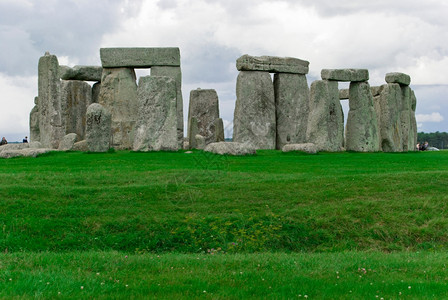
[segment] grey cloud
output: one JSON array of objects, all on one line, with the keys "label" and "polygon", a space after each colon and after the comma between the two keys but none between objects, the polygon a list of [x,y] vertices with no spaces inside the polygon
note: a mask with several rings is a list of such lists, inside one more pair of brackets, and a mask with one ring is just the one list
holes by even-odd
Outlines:
[{"label": "grey cloud", "polygon": [[0,56],[0,71],[10,75],[26,75],[35,73],[39,57],[48,51],[59,56],[68,56],[82,64],[88,64],[99,63],[99,46],[103,35],[116,29],[122,19],[137,12],[142,1],[120,1],[107,0],[95,1],[41,1],[32,1],[32,6],[22,5],[18,2],[0,2],[0,39],[8,41],[7,43],[0,43],[2,52],[8,54]]}]

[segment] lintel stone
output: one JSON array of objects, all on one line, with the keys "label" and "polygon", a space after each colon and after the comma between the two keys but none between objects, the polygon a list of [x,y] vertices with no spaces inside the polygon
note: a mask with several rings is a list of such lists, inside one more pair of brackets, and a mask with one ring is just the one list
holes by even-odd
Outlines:
[{"label": "lintel stone", "polygon": [[288,57],[262,56],[251,56],[246,54],[237,59],[236,64],[238,71],[265,71],[273,73],[288,73],[299,74],[306,75],[309,71],[309,62],[304,60]]},{"label": "lintel stone", "polygon": [[409,75],[402,73],[396,72],[392,72],[394,73],[387,73],[385,79],[386,82],[389,83],[396,83],[404,85],[410,85],[411,79]]},{"label": "lintel stone", "polygon": [[64,65],[59,65],[60,78],[64,80],[70,80],[93,81],[101,81],[102,72],[103,68],[100,66],[87,66],[77,65],[72,68]]},{"label": "lintel stone", "polygon": [[324,80],[336,81],[347,82],[357,82],[368,81],[369,79],[369,73],[367,69],[323,69],[321,72],[321,78]]},{"label": "lintel stone", "polygon": [[100,51],[101,62],[103,67],[108,68],[124,67],[137,68],[149,68],[153,66],[180,66],[180,50],[176,47],[167,47],[165,48],[101,48]]}]

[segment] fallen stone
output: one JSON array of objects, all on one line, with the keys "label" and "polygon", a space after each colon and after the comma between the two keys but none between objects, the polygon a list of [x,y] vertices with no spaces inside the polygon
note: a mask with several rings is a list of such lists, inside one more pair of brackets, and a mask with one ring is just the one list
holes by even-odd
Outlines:
[{"label": "fallen stone", "polygon": [[43,148],[41,143],[38,141],[31,141],[28,143],[29,147],[30,148],[34,149]]},{"label": "fallen stone", "polygon": [[345,100],[349,99],[349,89],[340,89],[339,92],[339,99],[341,100]]},{"label": "fallen stone", "polygon": [[171,78],[175,80],[176,84],[177,96],[177,131],[179,146],[179,148],[182,148],[183,141],[184,135],[184,127],[183,108],[182,85],[182,76],[180,67],[162,66],[155,66],[151,68],[151,76],[166,76]]},{"label": "fallen stone", "polygon": [[78,138],[78,135],[75,133],[70,133],[68,134],[62,138],[61,142],[60,142],[58,150],[62,151],[66,151],[73,150],[74,145]]},{"label": "fallen stone", "polygon": [[37,149],[31,148],[27,148],[29,149],[15,150],[7,150],[0,152],[0,158],[4,158],[25,157],[36,157],[39,155],[53,151],[55,151],[54,149],[42,148]]},{"label": "fallen stone", "polygon": [[62,121],[65,133],[76,133],[82,141],[85,137],[86,123],[86,117],[87,107],[94,102],[92,102],[92,90],[90,86],[87,82],[74,80],[63,80],[61,83],[61,99]]},{"label": "fallen stone", "polygon": [[228,154],[229,155],[251,155],[256,154],[256,152],[255,148],[250,146],[251,145],[235,142],[218,142],[216,143],[212,143],[206,146],[204,150],[204,151],[209,152],[210,152],[222,155]]},{"label": "fallen stone", "polygon": [[310,113],[308,117],[307,136],[307,141],[310,143],[314,143],[319,151],[328,151],[333,152],[342,151],[344,143],[344,118],[342,109],[339,98],[338,82],[334,81],[319,80],[312,82],[310,89]]},{"label": "fallen stone", "polygon": [[64,80],[69,80],[92,81],[101,81],[102,73],[102,66],[84,66],[78,65],[73,67],[73,68],[66,66],[61,65],[59,68],[60,74],[60,78]]},{"label": "fallen stone", "polygon": [[88,107],[86,117],[86,140],[89,151],[94,152],[106,152],[110,149],[111,131],[111,115],[106,108],[101,105],[97,103],[93,103]]},{"label": "fallen stone", "polygon": [[351,81],[349,82],[368,81],[369,79],[369,73],[367,69],[323,69],[321,72],[321,78],[324,80],[339,81],[346,82]]},{"label": "fallen stone", "polygon": [[275,149],[276,139],[276,123],[275,100],[273,83],[268,72],[250,71],[241,71],[238,76],[237,81],[236,94],[237,98],[235,106],[234,119],[233,142],[245,143],[256,149]]},{"label": "fallen stone", "polygon": [[368,152],[372,152],[379,151],[379,140],[378,136],[379,132],[378,127],[377,117],[374,106],[373,99],[369,83],[365,82],[350,82],[350,88],[349,111],[347,119],[346,130],[346,141],[345,146],[347,151]]},{"label": "fallen stone", "polygon": [[98,103],[102,105],[111,113],[112,119],[112,131],[111,146],[117,150],[132,149],[134,138],[135,125],[137,120],[138,109],[136,77],[134,70],[129,68],[104,68]]},{"label": "fallen stone", "polygon": [[[193,118],[196,120],[197,128],[189,127],[186,136],[194,138],[196,134],[203,136],[206,144],[217,142],[224,141],[224,136],[217,130],[221,130],[216,125],[219,118],[219,109],[218,96],[215,90],[211,89],[198,89],[190,91],[190,95],[189,109],[188,116],[189,120]],[[189,124],[195,125],[192,120]]]},{"label": "fallen stone", "polygon": [[289,57],[260,56],[250,56],[246,54],[237,59],[236,66],[239,71],[264,71],[274,73],[288,73],[299,74],[306,75],[309,71],[309,62],[307,61]]},{"label": "fallen stone", "polygon": [[138,87],[138,100],[139,104],[138,115],[138,119],[136,127],[136,132],[133,147],[134,151],[158,151],[162,150],[171,151],[178,151],[179,147],[177,132],[177,90],[175,80],[169,77],[163,76],[147,76],[145,77],[140,77]]},{"label": "fallen stone", "polygon": [[306,142],[306,135],[309,111],[309,89],[306,77],[305,75],[293,74],[274,74],[274,85],[276,112],[276,148],[280,150],[285,144],[298,144]]},{"label": "fallen stone", "polygon": [[311,143],[304,143],[300,144],[287,144],[283,146],[282,151],[283,152],[287,152],[298,151],[314,154],[318,152],[318,150],[315,144]]},{"label": "fallen stone", "polygon": [[86,140],[84,140],[74,143],[72,150],[75,151],[80,151],[85,152],[89,151],[88,145]]},{"label": "fallen stone", "polygon": [[179,48],[101,48],[100,51],[101,62],[103,67],[112,68],[124,67],[137,68],[150,68],[154,66],[180,66],[180,52]]},{"label": "fallen stone", "polygon": [[38,103],[39,119],[40,141],[44,147],[56,149],[58,148],[60,139],[65,135],[65,129],[63,125],[62,116],[59,70],[59,65],[57,57],[54,55],[50,55],[48,52],[39,59],[38,68]]},{"label": "fallen stone", "polygon": [[385,81],[388,83],[397,83],[403,85],[410,85],[411,79],[409,75],[402,73],[396,72],[392,72],[394,73],[387,73],[385,77]]}]

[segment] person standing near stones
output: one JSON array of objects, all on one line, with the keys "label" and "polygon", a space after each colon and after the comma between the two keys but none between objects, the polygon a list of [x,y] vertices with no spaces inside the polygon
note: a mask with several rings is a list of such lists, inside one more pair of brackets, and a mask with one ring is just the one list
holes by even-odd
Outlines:
[{"label": "person standing near stones", "polygon": [[5,137],[4,136],[0,142],[0,146],[3,145],[9,144],[8,143]]},{"label": "person standing near stones", "polygon": [[22,142],[24,143],[28,143],[27,137],[26,135]]}]

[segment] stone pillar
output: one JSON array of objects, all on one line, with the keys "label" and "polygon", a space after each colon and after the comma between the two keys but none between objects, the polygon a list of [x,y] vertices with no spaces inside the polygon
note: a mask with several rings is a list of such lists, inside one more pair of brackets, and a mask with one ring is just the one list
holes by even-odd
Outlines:
[{"label": "stone pillar", "polygon": [[177,130],[177,89],[175,80],[169,77],[163,76],[148,76],[139,78],[138,91],[138,119],[136,127],[136,132],[133,147],[134,151],[158,151],[162,150],[175,151],[179,149]]},{"label": "stone pillar", "polygon": [[309,107],[309,90],[306,76],[301,74],[277,73],[274,76],[274,83],[276,114],[276,124],[277,128],[276,133],[276,148],[280,149],[287,144],[300,144],[306,142],[306,134],[308,121]]},{"label": "stone pillar", "polygon": [[30,113],[30,122],[29,120],[30,126],[30,142],[39,141],[41,141],[40,140],[39,118],[38,98],[39,97],[35,97],[34,101],[35,105],[33,108]]},{"label": "stone pillar", "polygon": [[346,150],[362,152],[372,152],[379,151],[378,126],[371,90],[368,82],[351,82],[349,90],[349,110],[346,128]]},{"label": "stone pillar", "polygon": [[65,128],[65,134],[76,133],[81,141],[85,139],[86,117],[87,108],[92,102],[92,90],[89,84],[83,81],[73,80],[63,80],[61,84],[61,98],[63,117],[63,124]]},{"label": "stone pillar", "polygon": [[400,116],[401,128],[402,143],[402,147],[403,151],[414,151],[415,145],[409,149],[409,137],[411,129],[411,90],[409,86],[401,86],[402,97],[401,98]]},{"label": "stone pillar", "polygon": [[134,133],[138,110],[137,97],[137,91],[136,76],[133,68],[103,68],[103,72],[98,103],[102,105],[111,113],[112,119],[112,127],[111,146],[118,150],[125,149],[131,149],[134,138]]},{"label": "stone pillar", "polygon": [[409,144],[408,145],[408,151],[416,151],[417,137],[417,126],[415,114],[417,100],[415,94],[413,90],[411,90],[411,100],[410,121],[410,128],[408,140]]},{"label": "stone pillar", "polygon": [[316,145],[319,151],[332,151],[330,152],[342,151],[344,142],[344,122],[343,113],[339,98],[338,81],[317,80],[311,84],[310,93],[310,106],[309,104],[310,113],[308,118],[307,135],[307,141]]},{"label": "stone pillar", "polygon": [[377,133],[378,139],[378,151],[384,151],[382,150],[381,135],[381,123],[382,125],[381,116],[382,112],[381,111],[381,94],[383,90],[386,85],[382,85],[382,86],[371,87],[371,90],[373,98],[373,102],[378,126],[378,135]]},{"label": "stone pillar", "polygon": [[401,99],[402,95],[400,85],[396,83],[390,83],[385,85],[381,93],[380,98],[381,114],[379,128],[380,128],[381,146],[382,151],[387,152],[398,152],[402,151],[402,134],[400,116]]},{"label": "stone pillar", "polygon": [[96,152],[106,152],[110,149],[111,131],[111,115],[109,111],[101,105],[97,103],[93,103],[88,107],[86,117],[86,140],[88,147],[89,151]]},{"label": "stone pillar", "polygon": [[[195,135],[198,134],[204,137],[206,145],[211,143],[224,141],[223,131],[220,130],[221,124],[217,124],[220,122],[222,123],[222,119],[219,118],[219,106],[218,95],[214,89],[197,89],[190,92],[189,110],[188,114],[189,126],[187,132],[187,136],[192,147],[195,143]],[[197,124],[197,128],[194,128],[194,123],[193,119],[195,119]]]},{"label": "stone pillar", "polygon": [[184,127],[183,108],[182,85],[182,75],[180,66],[152,66],[151,69],[151,76],[166,76],[174,79],[176,84],[177,96],[177,123],[178,121],[177,128],[177,132],[178,138],[179,148],[183,148]]},{"label": "stone pillar", "polygon": [[101,82],[97,82],[93,84],[92,89],[92,103],[98,103],[99,99],[99,97],[101,86]]},{"label": "stone pillar", "polygon": [[48,52],[39,59],[38,68],[38,104],[39,118],[40,140],[43,147],[57,149],[59,145],[59,141],[65,134],[62,122],[61,100],[60,93],[59,65],[57,57],[54,55],[50,55]]},{"label": "stone pillar", "polygon": [[237,98],[235,106],[234,118],[233,142],[245,143],[257,149],[275,149],[276,130],[275,100],[273,83],[268,72],[256,71],[240,71],[237,80],[236,94]]}]

